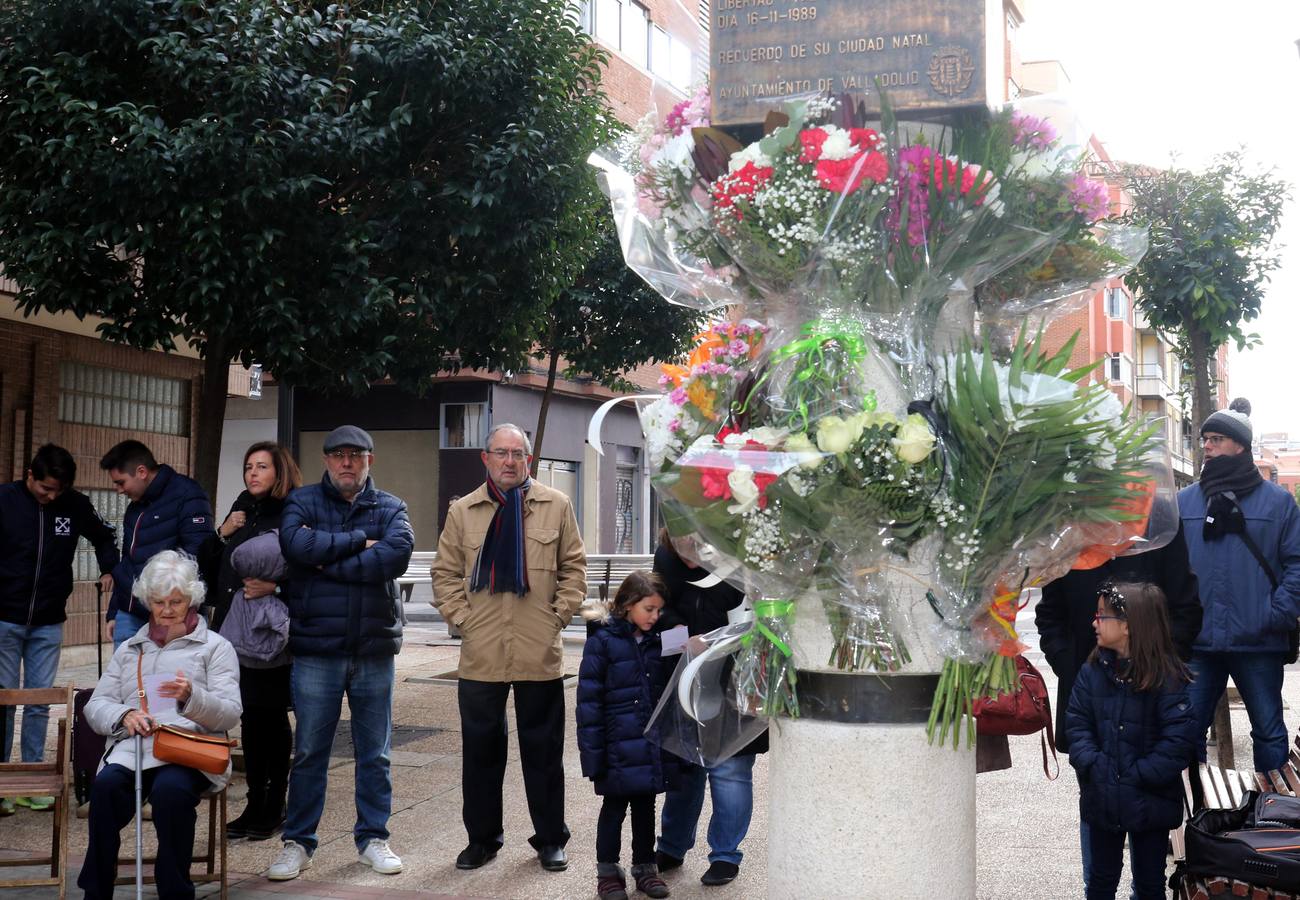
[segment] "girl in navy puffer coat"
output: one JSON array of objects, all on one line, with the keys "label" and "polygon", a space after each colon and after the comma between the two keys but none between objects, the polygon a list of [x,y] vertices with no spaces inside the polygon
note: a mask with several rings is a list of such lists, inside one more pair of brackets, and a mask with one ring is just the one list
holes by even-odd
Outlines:
[{"label": "girl in navy puffer coat", "polygon": [[1081,817],[1089,831],[1086,894],[1087,900],[1114,899],[1120,875],[1125,834],[1129,838],[1134,892],[1138,900],[1163,898],[1167,833],[1182,822],[1181,770],[1189,765],[1195,745],[1195,720],[1187,687],[1190,676],[1173,645],[1164,593],[1155,585],[1148,584],[1102,585],[1094,625],[1099,644],[1076,679],[1066,717],[1071,762],[1081,783]]},{"label": "girl in navy puffer coat", "polygon": [[626,883],[619,861],[623,821],[630,807],[632,823],[632,873],[639,891],[657,899],[670,895],[654,863],[655,795],[665,791],[675,766],[643,732],[666,685],[668,669],[661,658],[660,636],[652,631],[663,607],[663,584],[657,575],[637,570],[622,582],[609,610],[599,609],[602,625],[588,637],[580,667],[576,709],[582,774],[593,780],[596,793],[604,797],[597,828],[598,892],[601,900],[627,900]]}]

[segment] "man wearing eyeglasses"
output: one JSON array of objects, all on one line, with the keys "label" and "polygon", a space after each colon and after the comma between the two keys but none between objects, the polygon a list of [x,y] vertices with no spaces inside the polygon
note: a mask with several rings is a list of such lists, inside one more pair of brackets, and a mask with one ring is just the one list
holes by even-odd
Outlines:
[{"label": "man wearing eyeglasses", "polygon": [[400,873],[403,863],[388,845],[392,790],[389,761],[391,747],[394,659],[402,644],[402,618],[396,578],[405,572],[414,546],[413,534],[404,501],[375,487],[370,475],[374,446],[371,436],[359,427],[344,424],[330,433],[323,444],[325,472],[320,482],[291,491],[284,508],[280,536],[281,549],[290,566],[287,588],[290,623],[289,649],[294,657],[291,678],[297,726],[281,851],[266,874],[270,880],[290,880],[308,867],[318,843],[316,832],[324,807],[328,765],[344,694],[348,699],[355,756],[356,822],[353,833],[361,862],[382,874]]},{"label": "man wearing eyeglasses", "polygon": [[567,496],[529,478],[532,446],[520,427],[506,423],[491,429],[481,456],[488,476],[484,484],[449,507],[433,571],[435,604],[446,621],[462,630],[458,690],[463,752],[463,818],[469,842],[455,862],[459,869],[476,869],[493,858],[504,843],[502,794],[507,752],[506,700],[513,688],[525,790],[534,832],[529,841],[546,871],[564,871],[569,830],[564,819],[564,713],[561,633],[581,605],[586,593],[586,558],[574,511]]},{"label": "man wearing eyeglasses", "polygon": [[1198,578],[1204,614],[1202,627],[1193,644],[1191,699],[1198,715],[1201,759],[1205,759],[1205,735],[1229,675],[1238,689],[1250,716],[1254,768],[1260,772],[1279,769],[1287,759],[1288,743],[1281,694],[1290,633],[1296,627],[1300,594],[1300,511],[1289,492],[1261,477],[1251,450],[1253,431],[1249,416],[1232,408],[1212,413],[1200,428],[1206,454],[1200,481],[1179,492],[1179,506],[1192,569]]}]

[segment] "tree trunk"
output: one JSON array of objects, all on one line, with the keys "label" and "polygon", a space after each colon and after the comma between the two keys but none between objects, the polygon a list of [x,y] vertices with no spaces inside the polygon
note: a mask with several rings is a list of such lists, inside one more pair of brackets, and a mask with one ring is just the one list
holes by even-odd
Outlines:
[{"label": "tree trunk", "polygon": [[205,348],[204,371],[198,409],[198,428],[194,439],[197,443],[195,478],[208,494],[215,506],[216,500],[222,436],[227,399],[229,368],[230,362],[225,351],[225,343],[210,340]]},{"label": "tree trunk", "polygon": [[[557,376],[559,353],[553,349],[550,353],[547,380],[540,406],[533,447],[533,456],[530,473],[532,477],[536,477],[539,463],[549,407]],[[552,347],[554,344],[555,326],[552,322],[551,336],[552,340],[548,342]]]},{"label": "tree trunk", "polygon": [[1211,389],[1211,373],[1217,349],[1209,346],[1208,336],[1200,329],[1190,326],[1188,332],[1193,378],[1192,417],[1192,426],[1194,434],[1193,447],[1193,460],[1195,476],[1198,480],[1204,459],[1204,448],[1199,433],[1200,426],[1214,410]]}]

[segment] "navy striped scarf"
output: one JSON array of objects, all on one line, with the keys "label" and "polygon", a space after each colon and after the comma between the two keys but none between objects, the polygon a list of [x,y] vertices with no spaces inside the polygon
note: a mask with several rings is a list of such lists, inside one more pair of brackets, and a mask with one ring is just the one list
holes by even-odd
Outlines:
[{"label": "navy striped scarf", "polygon": [[503,491],[489,478],[485,483],[489,495],[497,502],[498,506],[485,536],[471,576],[470,588],[472,592],[486,591],[490,593],[513,593],[522,596],[529,592],[524,537],[523,508],[524,495],[531,484],[531,478],[507,491]]}]

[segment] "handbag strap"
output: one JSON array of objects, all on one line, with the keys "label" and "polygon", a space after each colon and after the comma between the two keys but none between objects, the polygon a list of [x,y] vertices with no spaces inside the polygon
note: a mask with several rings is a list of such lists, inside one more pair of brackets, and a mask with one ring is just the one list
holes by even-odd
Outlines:
[{"label": "handbag strap", "polygon": [[[1054,725],[1050,697],[1045,691],[1043,695],[1047,713],[1046,717],[1045,729],[1040,732],[1040,738],[1043,772],[1050,782],[1059,777],[1060,771],[1059,759],[1054,734]],[[1048,767],[1048,750],[1050,746],[1052,760],[1056,768],[1056,773],[1052,774]],[[1035,668],[1025,659],[1026,664],[1030,666],[1038,674]]]},{"label": "handbag strap", "polygon": [[1235,510],[1242,514],[1242,529],[1240,536],[1250,552],[1265,572],[1269,579],[1273,590],[1277,590],[1279,583],[1278,579],[1274,571],[1251,536],[1249,532],[1244,513],[1238,503],[1235,493],[1231,491],[1227,491],[1222,495],[1231,502]]},{"label": "handbag strap", "polygon": [[138,654],[137,669],[137,693],[140,704],[141,710],[146,716],[150,715],[148,706],[147,693],[144,688],[142,676],[143,650]]}]

